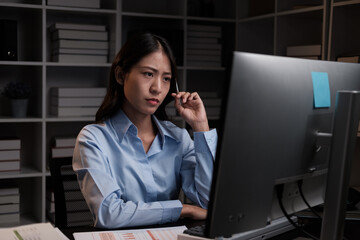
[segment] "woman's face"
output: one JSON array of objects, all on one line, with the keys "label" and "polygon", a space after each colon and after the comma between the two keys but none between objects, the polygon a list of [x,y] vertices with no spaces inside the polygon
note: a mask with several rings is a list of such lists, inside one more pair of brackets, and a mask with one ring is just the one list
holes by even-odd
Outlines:
[{"label": "woman's face", "polygon": [[125,99],[122,107],[124,111],[128,116],[145,115],[149,115],[154,114],[165,98],[168,93],[170,88],[171,72],[171,68],[169,59],[163,51],[159,50],[144,57],[135,65],[131,69],[122,79],[118,79],[118,83],[123,84],[124,89]]}]

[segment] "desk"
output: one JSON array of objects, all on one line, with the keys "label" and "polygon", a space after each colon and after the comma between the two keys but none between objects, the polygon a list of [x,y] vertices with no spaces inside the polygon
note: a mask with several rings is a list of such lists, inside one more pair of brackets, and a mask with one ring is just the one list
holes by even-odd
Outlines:
[{"label": "desk", "polygon": [[[139,229],[150,228],[169,227],[180,226],[184,225],[188,228],[205,224],[205,219],[204,221],[200,221],[188,219],[181,219],[175,223],[171,223],[159,225],[142,226],[136,227],[127,228],[111,229],[112,230]],[[102,229],[89,226],[85,227],[74,227],[62,229],[60,229],[70,240],[74,240],[73,233],[76,232],[80,232],[101,231],[105,231],[108,229]]]},{"label": "desk", "polygon": [[[360,240],[360,220],[347,220],[345,224],[344,234],[347,240]],[[161,225],[142,226],[138,227],[128,228],[122,228],[125,229],[137,229],[148,228],[169,227],[185,225],[187,228],[206,224],[205,221],[198,221],[187,219],[182,219],[177,222]],[[87,226],[89,227],[77,227],[62,229],[61,230],[69,239],[74,240],[73,235],[74,232],[104,231],[104,229],[94,228],[96,227]],[[316,236],[320,235],[321,226],[321,222],[318,220],[301,219],[306,226],[305,229],[310,233]],[[270,240],[290,240],[295,239],[299,237],[308,237],[296,230],[293,230],[269,239]],[[115,229],[118,230],[123,230],[121,229]]]},{"label": "desk", "polygon": [[[345,225],[344,232],[344,236],[348,240],[359,240],[360,238],[360,220],[346,220]],[[305,219],[299,219],[299,222],[301,222],[306,225],[304,229],[311,234],[317,237],[321,236],[320,235],[321,229],[321,221],[317,219],[311,219],[313,220]],[[293,230],[279,235],[268,240],[291,240],[295,239],[299,237],[304,237],[304,238],[308,237],[308,236],[302,233],[301,233],[297,230]]]}]

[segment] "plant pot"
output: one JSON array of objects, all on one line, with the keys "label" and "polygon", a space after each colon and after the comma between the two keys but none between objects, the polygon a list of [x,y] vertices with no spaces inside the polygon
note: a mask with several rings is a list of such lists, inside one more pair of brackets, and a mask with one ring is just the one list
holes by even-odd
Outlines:
[{"label": "plant pot", "polygon": [[28,99],[12,99],[11,102],[12,112],[12,116],[16,118],[22,118],[26,117],[27,113]]}]

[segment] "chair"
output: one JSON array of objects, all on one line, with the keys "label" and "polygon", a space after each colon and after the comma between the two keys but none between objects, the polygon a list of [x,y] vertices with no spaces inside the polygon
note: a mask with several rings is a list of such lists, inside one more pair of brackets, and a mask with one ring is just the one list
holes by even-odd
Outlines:
[{"label": "chair", "polygon": [[47,211],[48,213],[48,217],[54,222],[56,227],[62,229],[71,227],[86,226],[92,225],[93,221],[92,217],[84,198],[80,190],[75,172],[72,169],[72,159],[70,156],[65,158],[51,158],[49,163],[51,176],[51,192],[53,190],[55,207],[55,213]]}]

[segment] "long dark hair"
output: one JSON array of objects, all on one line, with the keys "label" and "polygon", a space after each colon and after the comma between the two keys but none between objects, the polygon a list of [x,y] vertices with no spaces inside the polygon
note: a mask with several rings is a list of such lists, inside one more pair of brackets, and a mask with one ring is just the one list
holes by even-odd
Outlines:
[{"label": "long dark hair", "polygon": [[158,108],[154,114],[159,120],[166,120],[167,116],[165,110],[166,105],[173,100],[171,93],[176,91],[175,83],[177,76],[177,70],[174,56],[168,42],[162,37],[149,33],[141,33],[135,35],[128,40],[121,49],[113,61],[110,72],[109,82],[106,95],[101,105],[96,114],[95,121],[98,123],[110,118],[122,105],[125,99],[123,85],[121,85],[116,81],[115,70],[118,65],[121,69],[121,75],[124,76],[131,71],[131,68],[139,62],[144,57],[156,51],[161,50],[168,56],[171,67],[171,73],[170,90],[162,103]]}]

